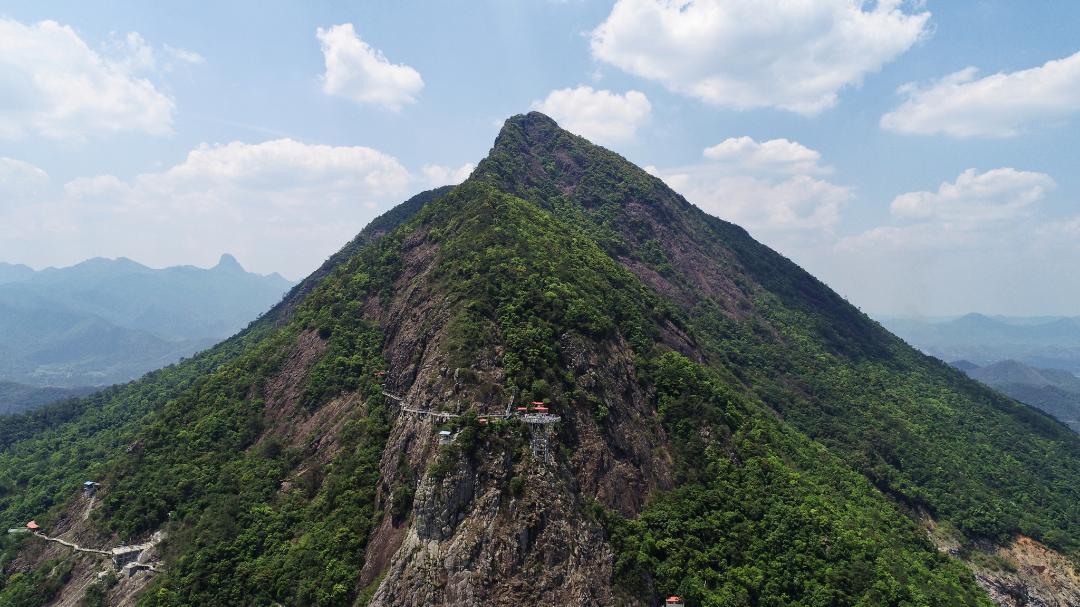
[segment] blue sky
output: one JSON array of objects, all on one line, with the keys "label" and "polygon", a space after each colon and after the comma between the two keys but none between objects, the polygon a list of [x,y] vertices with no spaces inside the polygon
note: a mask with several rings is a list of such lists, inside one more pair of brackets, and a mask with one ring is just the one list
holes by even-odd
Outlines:
[{"label": "blue sky", "polygon": [[799,3],[804,14],[779,2],[628,0],[598,2],[540,1],[311,3],[303,2],[157,3],[5,2],[0,13],[0,260],[38,266],[70,264],[91,256],[127,256],[150,265],[212,265],[222,252],[232,252],[250,269],[298,278],[309,272],[375,215],[419,190],[459,180],[485,154],[505,117],[537,108],[654,172],[703,209],[746,226],[758,239],[781,250],[870,313],[939,315],[975,311],[1012,314],[1080,314],[1080,181],[1074,144],[1080,129],[1080,43],[1080,5],[1072,2],[896,1],[817,0]]}]

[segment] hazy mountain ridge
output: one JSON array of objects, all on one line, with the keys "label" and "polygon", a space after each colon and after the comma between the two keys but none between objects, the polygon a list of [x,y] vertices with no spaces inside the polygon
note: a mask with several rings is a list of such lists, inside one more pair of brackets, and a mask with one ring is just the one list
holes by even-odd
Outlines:
[{"label": "hazy mountain ridge", "polygon": [[[987,582],[929,544],[918,522],[930,515],[961,557],[1028,535],[1073,559],[1080,553],[1080,439],[1045,415],[1012,401],[902,343],[817,280],[734,225],[706,215],[659,181],[617,155],[570,134],[541,114],[508,119],[489,155],[462,186],[412,199],[376,230],[370,227],[249,329],[190,360],[106,393],[0,422],[0,512],[13,523],[29,517],[74,536],[124,542],[168,530],[162,574],[145,573],[103,591],[111,603],[139,599],[146,605],[227,604],[393,605],[652,604],[674,591],[696,604],[784,604],[804,598],[831,605],[989,605]],[[5,537],[11,558],[0,599],[41,603],[43,587],[76,601],[93,567],[35,543]],[[560,417],[545,446],[521,417],[497,418],[512,400],[548,402]],[[85,522],[74,495],[85,478],[101,479],[101,497]],[[1021,591],[1045,599],[1047,588],[1035,580]],[[443,446],[436,431],[446,428],[454,438]]]},{"label": "hazy mountain ridge", "polygon": [[0,285],[0,377],[37,386],[63,386],[102,385],[126,381],[192,354],[237,331],[278,300],[291,284],[278,275],[263,276],[247,273],[230,255],[224,255],[217,266],[207,269],[184,266],[155,270],[124,258],[113,260],[97,258],[66,268],[48,268]]},{"label": "hazy mountain ridge", "polygon": [[1013,360],[1006,360],[982,367],[952,363],[972,377],[1024,403],[1044,411],[1067,425],[1080,434],[1080,378],[1066,371],[1053,369],[1038,369]]},{"label": "hazy mountain ridge", "polygon": [[1034,367],[1063,369],[1080,373],[1080,317],[1022,317],[990,316],[973,313],[961,317],[932,319],[887,317],[880,319],[883,325],[914,346],[942,360],[967,360],[982,366],[1005,360],[1017,360]]},{"label": "hazy mountain ridge", "polygon": [[21,264],[12,264],[4,262],[0,262],[0,284],[21,281],[34,275],[34,270],[28,266]]}]

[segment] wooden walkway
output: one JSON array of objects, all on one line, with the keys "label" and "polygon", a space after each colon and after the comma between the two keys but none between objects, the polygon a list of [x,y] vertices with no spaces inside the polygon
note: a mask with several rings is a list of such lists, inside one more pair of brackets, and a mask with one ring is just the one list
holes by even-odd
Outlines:
[{"label": "wooden walkway", "polygon": [[71,548],[76,552],[80,552],[98,554],[113,557],[113,552],[102,550],[82,547],[74,543],[58,538],[48,536],[41,532],[33,531],[33,535],[47,541],[53,542]]},{"label": "wooden walkway", "polygon": [[133,545],[123,545],[106,550],[87,548],[60,538],[52,537],[38,531],[33,531],[32,535],[47,541],[56,543],[72,549],[77,552],[101,555],[110,557],[121,567],[130,565],[135,567],[157,572],[161,570],[148,563],[135,563],[135,561],[142,552],[155,546],[160,542],[161,537],[156,534],[152,541]]},{"label": "wooden walkway", "polygon": [[[405,398],[383,391],[383,395],[400,403],[400,409],[404,412],[420,415],[428,415],[438,419],[442,419],[447,420],[460,417],[463,415],[448,412],[438,411],[430,409],[423,409],[405,406]],[[514,400],[512,398],[504,413],[485,414],[477,413],[477,417],[488,418],[508,418],[512,416],[511,411]]]}]

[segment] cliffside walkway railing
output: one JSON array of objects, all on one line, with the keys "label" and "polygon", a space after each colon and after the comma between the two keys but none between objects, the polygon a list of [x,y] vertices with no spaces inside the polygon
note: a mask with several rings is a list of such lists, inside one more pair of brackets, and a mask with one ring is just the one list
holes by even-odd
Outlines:
[{"label": "cliffside walkway railing", "polygon": [[[46,541],[53,542],[72,549],[72,551],[111,557],[118,568],[139,569],[144,569],[156,572],[161,571],[150,563],[137,563],[139,556],[145,551],[155,546],[161,541],[161,537],[157,533],[151,541],[139,544],[118,546],[107,550],[83,547],[75,543],[56,537],[51,537],[40,531],[31,531],[32,535]],[[9,533],[16,532],[13,528]]]}]

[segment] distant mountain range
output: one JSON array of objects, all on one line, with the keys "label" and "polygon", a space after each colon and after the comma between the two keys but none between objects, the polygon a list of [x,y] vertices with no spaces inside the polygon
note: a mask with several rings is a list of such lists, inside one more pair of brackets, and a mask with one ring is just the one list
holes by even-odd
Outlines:
[{"label": "distant mountain range", "polygon": [[[279,300],[292,283],[276,273],[264,276],[247,272],[231,255],[223,255],[218,264],[209,270],[186,265],[155,270],[130,260],[95,258],[70,267],[35,270],[23,265],[0,264],[0,379],[34,387],[63,387],[98,386],[127,381],[198,351],[238,331]],[[17,404],[8,399],[0,408]],[[6,394],[26,394],[22,391],[10,391]]]},{"label": "distant mountain range", "polygon": [[33,269],[28,266],[20,264],[13,264],[0,262],[0,285],[25,279],[30,277],[35,273]]},{"label": "distant mountain range", "polygon": [[1080,432],[1080,380],[1075,373],[1080,373],[1080,317],[1022,317],[990,316],[974,313],[954,318],[923,319],[903,318],[885,318],[880,321],[887,328],[923,351],[946,361],[975,379],[1015,399],[1042,410]]},{"label": "distant mountain range", "polygon": [[880,323],[906,341],[927,353],[947,361],[964,360],[982,366],[1005,360],[1014,360],[1039,369],[1061,369],[1080,373],[1080,317],[1011,317],[970,314],[956,318],[928,319],[904,318],[882,318]]},{"label": "distant mountain range", "polygon": [[1024,403],[1040,409],[1061,421],[1080,434],[1080,378],[1069,372],[1061,370],[1035,368],[1015,360],[1006,360],[982,367],[961,359],[950,364],[976,379]]}]

